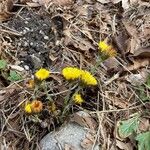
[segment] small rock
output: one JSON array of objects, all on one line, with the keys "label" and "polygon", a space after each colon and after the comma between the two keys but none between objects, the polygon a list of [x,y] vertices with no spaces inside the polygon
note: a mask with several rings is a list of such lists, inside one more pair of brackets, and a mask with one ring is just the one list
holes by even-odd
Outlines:
[{"label": "small rock", "polygon": [[30,69],[29,66],[25,65],[24,66],[25,70],[29,71],[28,70]]},{"label": "small rock", "polygon": [[44,36],[44,39],[47,40],[50,38],[48,36]]},{"label": "small rock", "polygon": [[[69,123],[57,131],[56,132],[52,132],[48,134],[41,140],[40,145],[42,150],[57,150],[64,149],[66,143],[72,147],[77,150],[85,150],[82,146],[81,148],[81,144],[86,137],[88,130],[87,130],[79,125],[75,123]],[[99,146],[96,144],[93,150],[100,150]],[[91,150],[92,146],[91,144],[86,150]]]}]

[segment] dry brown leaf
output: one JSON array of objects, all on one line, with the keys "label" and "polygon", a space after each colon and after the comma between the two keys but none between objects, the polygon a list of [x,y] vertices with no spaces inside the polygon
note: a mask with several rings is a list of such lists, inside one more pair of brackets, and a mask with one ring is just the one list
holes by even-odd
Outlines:
[{"label": "dry brown leaf", "polygon": [[9,17],[13,15],[9,12],[12,10],[13,6],[13,0],[0,0],[0,21],[4,21],[8,20]]},{"label": "dry brown leaf", "polygon": [[128,50],[128,52],[131,52],[129,53],[134,54],[136,49],[138,49],[140,46],[140,41],[138,39],[132,38],[131,39],[129,45],[130,46]]},{"label": "dry brown leaf", "polygon": [[67,6],[73,3],[73,0],[32,0],[32,1],[40,4],[41,5],[47,6],[51,3],[53,3],[57,5],[63,6]]},{"label": "dry brown leaf", "polygon": [[[113,106],[117,106],[117,107],[125,109],[132,104],[129,102],[125,99],[125,100],[121,98],[119,98],[116,96],[106,92],[106,98],[108,98],[108,102],[110,103],[113,103]],[[111,107],[112,104],[109,106]]]},{"label": "dry brown leaf", "polygon": [[103,68],[109,72],[112,71],[118,71],[119,67],[119,64],[115,57],[111,57],[107,59],[103,62],[102,66],[103,65],[102,67],[105,67]]},{"label": "dry brown leaf", "polygon": [[119,52],[120,50],[120,54],[121,53],[123,58],[125,59],[125,54],[127,51],[128,46],[129,42],[129,35],[125,32],[127,31],[123,31],[118,34],[120,35],[117,35],[113,38],[118,50]]},{"label": "dry brown leaf", "polygon": [[116,140],[116,146],[120,148],[122,150],[133,150],[133,145],[130,143],[120,142],[122,141]]},{"label": "dry brown leaf", "polygon": [[132,85],[136,86],[144,84],[146,81],[148,76],[148,72],[144,69],[145,70],[141,70],[140,73],[136,74],[132,74],[128,75],[125,77],[127,81],[131,83]]},{"label": "dry brown leaf", "polygon": [[96,129],[97,125],[96,121],[86,112],[80,111],[78,112],[73,114],[73,118],[72,116],[71,121],[75,122],[82,126],[84,126],[94,131]]},{"label": "dry brown leaf", "polygon": [[65,6],[69,5],[73,3],[73,0],[52,0],[55,4],[63,6]]},{"label": "dry brown leaf", "polygon": [[149,59],[136,59],[133,63],[135,64],[128,66],[127,67],[127,68],[129,71],[136,70],[142,67],[147,67],[145,66],[149,65],[150,61]]},{"label": "dry brown leaf", "polygon": [[128,20],[123,20],[122,22],[124,25],[127,31],[130,36],[135,38],[135,40],[138,36],[137,30],[135,26],[128,22],[126,21]]},{"label": "dry brown leaf", "polygon": [[149,130],[150,124],[150,123],[149,119],[143,118],[141,118],[139,126],[139,130],[143,132]]},{"label": "dry brown leaf", "polygon": [[90,42],[90,40],[89,42],[86,38],[82,38],[79,36],[74,36],[71,30],[70,29],[66,29],[64,32],[65,37],[66,36],[64,41],[66,45],[72,45],[76,48],[82,51],[89,51],[89,49],[94,49],[92,50],[96,49],[94,47]]},{"label": "dry brown leaf", "polygon": [[145,58],[149,57],[150,59],[150,47],[144,47],[146,48],[142,47],[144,48],[140,48],[136,50],[135,49],[134,56],[137,57],[141,57]]},{"label": "dry brown leaf", "polygon": [[85,139],[83,139],[82,143],[81,141],[81,146],[85,149],[90,149],[90,147],[92,147],[94,143],[94,135],[90,134],[91,133],[87,133]]}]

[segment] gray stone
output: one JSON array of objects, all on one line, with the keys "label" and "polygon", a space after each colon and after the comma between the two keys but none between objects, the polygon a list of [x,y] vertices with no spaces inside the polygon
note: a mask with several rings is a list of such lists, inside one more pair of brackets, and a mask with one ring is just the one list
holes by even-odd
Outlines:
[{"label": "gray stone", "polygon": [[[81,147],[81,143],[86,137],[86,135],[88,131],[83,127],[75,123],[69,123],[63,127],[58,131],[52,132],[48,134],[41,140],[40,145],[42,150],[63,150],[66,143],[67,144],[71,146],[76,150],[85,150]],[[97,144],[93,150],[99,150],[99,148]],[[87,150],[91,150],[91,148],[87,149]]]}]

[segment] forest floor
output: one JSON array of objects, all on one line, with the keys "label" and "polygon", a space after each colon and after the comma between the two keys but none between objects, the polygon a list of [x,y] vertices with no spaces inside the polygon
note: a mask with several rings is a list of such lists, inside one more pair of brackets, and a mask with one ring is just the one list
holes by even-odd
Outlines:
[{"label": "forest floor", "polygon": [[[39,149],[39,142],[46,134],[57,129],[70,120],[73,114],[79,111],[85,111],[94,119],[95,133],[93,144],[95,140],[104,150],[150,150],[150,4],[149,0],[57,0],[0,0],[0,98],[0,142],[4,149],[13,150],[20,150]],[[63,69],[67,67],[75,67],[89,72],[90,76],[88,79],[92,76],[97,82],[93,85],[85,85],[82,83],[83,74],[76,80],[67,80],[63,73]],[[48,69],[50,75],[42,80],[38,79],[37,73],[40,68]],[[78,93],[82,98],[83,102],[74,100],[74,93]],[[36,110],[30,109],[28,106],[32,105],[36,100]],[[74,77],[74,72],[70,75]]]}]

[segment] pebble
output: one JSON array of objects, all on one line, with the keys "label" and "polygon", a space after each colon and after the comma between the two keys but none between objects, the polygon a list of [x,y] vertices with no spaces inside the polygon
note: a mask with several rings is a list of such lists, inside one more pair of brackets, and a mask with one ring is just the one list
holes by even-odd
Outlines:
[{"label": "pebble", "polygon": [[25,70],[29,71],[28,70],[30,69],[28,65],[24,65]]},{"label": "pebble", "polygon": [[[58,130],[59,131],[52,132],[48,134],[41,140],[40,144],[41,150],[60,150],[60,147],[63,150],[66,144],[72,147],[76,150],[85,150],[81,145],[81,144],[86,137],[88,130],[87,130],[79,125],[75,123],[68,123],[63,127]],[[100,150],[100,148],[97,143],[93,149],[94,150]],[[89,145],[87,149],[86,147],[86,150],[91,150],[93,145]]]},{"label": "pebble", "polygon": [[44,39],[47,40],[50,38],[48,36],[44,36]]}]

